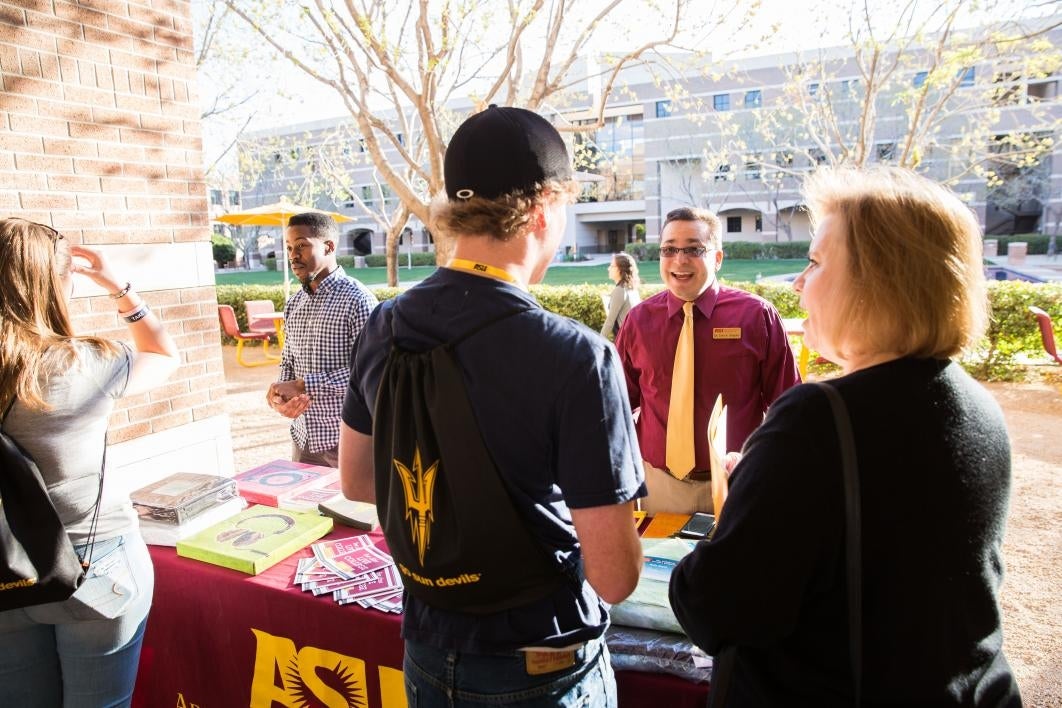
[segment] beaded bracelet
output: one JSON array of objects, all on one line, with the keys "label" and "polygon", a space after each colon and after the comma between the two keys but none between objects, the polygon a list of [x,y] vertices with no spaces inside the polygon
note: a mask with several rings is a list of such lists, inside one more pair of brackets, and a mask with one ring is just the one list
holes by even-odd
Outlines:
[{"label": "beaded bracelet", "polygon": [[146,303],[140,302],[142,303],[128,313],[119,313],[122,318],[128,323],[134,323],[144,318],[150,313],[150,309]]},{"label": "beaded bracelet", "polygon": [[131,289],[131,283],[127,282],[123,288],[117,292],[109,294],[109,297],[113,299],[120,299],[128,294]]}]

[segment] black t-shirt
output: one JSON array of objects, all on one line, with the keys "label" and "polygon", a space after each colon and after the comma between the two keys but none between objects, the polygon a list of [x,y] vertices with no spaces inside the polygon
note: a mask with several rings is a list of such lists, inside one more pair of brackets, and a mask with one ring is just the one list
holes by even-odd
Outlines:
[{"label": "black t-shirt", "polygon": [[[376,392],[394,333],[397,344],[410,351],[423,351],[452,340],[505,313],[530,306],[530,311],[504,319],[459,343],[455,351],[473,411],[485,443],[516,505],[524,511],[535,537],[551,550],[559,565],[569,563],[580,553],[569,510],[622,503],[645,495],[644,479],[621,368],[613,347],[584,325],[545,311],[531,295],[505,282],[442,268],[425,281],[399,296],[401,316],[395,317],[394,301],[386,301],[374,312],[355,345],[350,385],[343,411],[344,422],[359,433],[371,434]],[[584,579],[578,587],[567,585],[540,602],[498,614],[473,617],[430,608],[407,596],[403,626],[403,637],[443,648],[488,652],[507,651],[524,646],[563,646],[599,636],[607,624],[607,609]]]},{"label": "black t-shirt", "polygon": [[[848,406],[856,444],[861,491],[863,588],[863,706],[1020,706],[1016,685],[1004,657],[997,594],[1002,574],[1001,544],[1010,488],[1010,449],[1002,413],[990,395],[954,362],[902,359],[860,371],[832,382]],[[843,478],[834,420],[824,392],[806,384],[790,390],[775,402],[763,424],[750,438],[732,478],[730,492],[713,541],[701,544],[677,568],[671,582],[671,603],[693,641],[711,654],[729,646],[738,646],[730,706],[851,705],[844,536]]]}]

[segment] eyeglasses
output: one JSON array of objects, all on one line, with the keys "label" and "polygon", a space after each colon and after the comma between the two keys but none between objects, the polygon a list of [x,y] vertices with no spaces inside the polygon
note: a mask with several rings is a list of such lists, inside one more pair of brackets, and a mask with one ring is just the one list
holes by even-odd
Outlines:
[{"label": "eyeglasses", "polygon": [[59,231],[48,225],[37,222],[35,222],[17,217],[12,217],[14,218],[46,230],[54,243],[60,240],[64,239],[64,237]]},{"label": "eyeglasses", "polygon": [[672,246],[664,246],[659,249],[660,256],[669,258],[678,256],[681,252],[690,257],[697,258],[703,257],[709,249],[703,246],[676,247]]}]

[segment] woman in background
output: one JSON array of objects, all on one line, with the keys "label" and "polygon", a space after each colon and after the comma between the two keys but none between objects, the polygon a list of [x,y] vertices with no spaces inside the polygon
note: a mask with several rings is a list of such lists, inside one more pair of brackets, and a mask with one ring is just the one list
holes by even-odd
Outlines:
[{"label": "woman in background", "polygon": [[[1002,576],[1001,547],[1010,489],[1010,450],[1002,413],[993,398],[952,359],[978,341],[988,317],[979,225],[967,206],[942,186],[904,169],[819,171],[804,186],[815,229],[807,267],[793,283],[809,316],[804,324],[806,344],[842,367],[843,375],[829,383],[846,403],[855,441],[862,514],[862,693],[855,697],[849,661],[844,489],[839,443],[828,398],[817,385],[798,385],[778,399],[746,444],[713,539],[702,543],[674,569],[670,587],[671,603],[692,641],[714,656],[726,651],[734,668],[723,677],[718,659],[713,684],[714,705],[739,706],[932,706],[1020,707],[1019,691],[1004,655],[998,592]],[[729,680],[726,700],[715,691]]]},{"label": "woman in background", "polygon": [[[53,503],[79,556],[92,559],[85,580],[69,600],[0,612],[0,706],[81,708],[130,705],[142,640],[153,591],[153,568],[128,497],[107,477],[100,496],[100,477],[108,421],[117,398],[143,392],[167,379],[180,363],[177,348],[153,313],[126,280],[114,275],[100,251],[72,244],[51,227],[17,218],[0,219],[0,408],[5,432],[22,446],[37,463]],[[73,334],[67,307],[75,272],[90,279],[110,295],[129,330],[133,345]],[[94,537],[90,532],[99,505]]]},{"label": "woman in background", "polygon": [[611,294],[608,302],[606,319],[601,331],[601,336],[612,339],[618,331],[631,308],[640,302],[640,296],[638,290],[640,283],[636,262],[631,256],[625,253],[615,253],[612,258],[608,270],[609,277],[616,285]]}]

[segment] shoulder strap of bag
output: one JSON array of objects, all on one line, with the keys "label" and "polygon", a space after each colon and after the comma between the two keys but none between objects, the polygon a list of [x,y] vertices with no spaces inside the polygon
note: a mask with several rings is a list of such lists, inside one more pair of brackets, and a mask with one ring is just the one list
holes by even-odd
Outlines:
[{"label": "shoulder strap of bag", "polygon": [[[104,479],[106,460],[107,444],[105,431],[98,491],[90,527],[88,548],[85,557],[78,556],[78,559],[81,563],[82,567],[87,569],[91,564],[102,498]],[[10,413],[18,396],[13,396],[8,404],[0,421],[0,429]]]},{"label": "shoulder strap of bag", "polygon": [[830,404],[839,440],[845,488],[846,532],[846,559],[848,588],[849,640],[850,663],[854,687],[856,705],[860,705],[862,678],[862,619],[861,521],[860,488],[854,439],[850,417],[843,399],[835,388],[820,381],[816,385],[824,392]]}]

